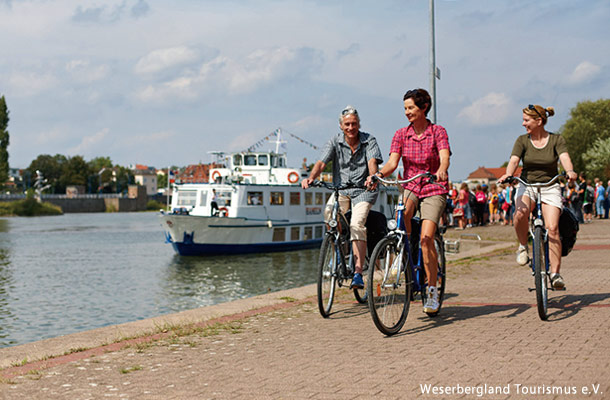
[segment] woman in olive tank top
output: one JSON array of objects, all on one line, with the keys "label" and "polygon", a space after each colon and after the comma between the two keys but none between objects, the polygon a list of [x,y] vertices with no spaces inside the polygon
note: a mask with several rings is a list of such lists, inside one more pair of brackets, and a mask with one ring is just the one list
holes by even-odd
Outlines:
[{"label": "woman in olive tank top", "polygon": [[[506,172],[498,181],[502,181],[515,173],[520,161],[524,162],[520,178],[530,183],[542,183],[551,180],[557,173],[557,162],[560,161],[568,176],[571,181],[577,179],[577,175],[574,171],[565,140],[559,135],[546,131],[545,126],[549,117],[554,115],[554,107],[543,108],[539,105],[530,105],[523,109],[523,121],[522,126],[526,129],[526,134],[519,136],[514,145]],[[563,279],[559,273],[561,264],[561,245],[558,227],[559,219],[562,209],[562,199],[559,184],[541,189],[542,211],[546,227],[548,231],[550,268],[551,272],[551,283],[557,290],[566,287]],[[529,259],[527,246],[529,217],[535,204],[535,196],[532,190],[526,188],[520,184],[515,197],[516,209],[514,215],[514,226],[520,245],[517,251],[517,262],[522,265],[526,265]]]}]

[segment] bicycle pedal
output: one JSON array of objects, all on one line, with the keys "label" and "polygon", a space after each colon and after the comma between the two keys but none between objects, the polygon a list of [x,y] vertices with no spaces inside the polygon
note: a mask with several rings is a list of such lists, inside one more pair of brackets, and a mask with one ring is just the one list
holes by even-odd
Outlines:
[{"label": "bicycle pedal", "polygon": [[531,292],[537,290],[534,288],[528,288],[528,291]]}]

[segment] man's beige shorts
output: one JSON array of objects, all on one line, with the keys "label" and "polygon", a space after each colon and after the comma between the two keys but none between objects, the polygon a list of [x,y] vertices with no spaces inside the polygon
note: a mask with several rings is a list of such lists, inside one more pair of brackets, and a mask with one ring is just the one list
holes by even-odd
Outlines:
[{"label": "man's beige shorts", "polygon": [[419,199],[410,191],[405,189],[403,200],[406,205],[407,199],[415,203],[416,211],[419,205],[420,208],[420,216],[421,220],[429,220],[434,222],[438,226],[441,217],[446,207],[446,195],[435,195]]},{"label": "man's beige shorts", "polygon": [[[367,241],[367,233],[365,225],[368,214],[373,204],[363,201],[353,205],[352,210],[350,224],[350,240],[354,240]],[[347,213],[350,209],[350,199],[348,196],[340,195],[339,198],[340,212],[343,214]],[[329,221],[331,217],[334,203],[334,195],[332,195],[325,207],[325,221]]]}]

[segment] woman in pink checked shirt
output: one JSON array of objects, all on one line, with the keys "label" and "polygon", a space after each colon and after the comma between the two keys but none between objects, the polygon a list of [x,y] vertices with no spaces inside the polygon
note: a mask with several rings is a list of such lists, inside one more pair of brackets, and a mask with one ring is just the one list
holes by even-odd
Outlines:
[{"label": "woman in pink checked shirt", "polygon": [[447,132],[442,126],[431,123],[426,117],[433,103],[428,92],[423,89],[408,90],[403,98],[405,114],[410,123],[407,127],[397,130],[392,141],[389,162],[376,174],[382,177],[390,175],[397,167],[401,158],[403,163],[405,180],[420,173],[430,172],[435,174],[440,185],[430,183],[424,178],[411,182],[405,186],[404,195],[406,230],[410,234],[410,221],[419,205],[422,222],[421,231],[421,245],[425,269],[428,279],[428,296],[423,312],[434,315],[439,310],[438,295],[436,286],[437,280],[438,258],[434,243],[435,233],[446,204],[446,196],[448,192],[448,171],[451,155]]}]

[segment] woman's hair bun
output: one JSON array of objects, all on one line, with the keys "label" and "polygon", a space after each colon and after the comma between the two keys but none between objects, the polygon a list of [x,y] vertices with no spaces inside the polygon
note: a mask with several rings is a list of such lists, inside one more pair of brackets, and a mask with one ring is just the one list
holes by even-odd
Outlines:
[{"label": "woman's hair bun", "polygon": [[554,115],[555,113],[554,107],[547,107],[546,110],[546,112],[549,117]]}]

